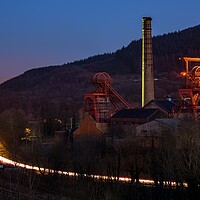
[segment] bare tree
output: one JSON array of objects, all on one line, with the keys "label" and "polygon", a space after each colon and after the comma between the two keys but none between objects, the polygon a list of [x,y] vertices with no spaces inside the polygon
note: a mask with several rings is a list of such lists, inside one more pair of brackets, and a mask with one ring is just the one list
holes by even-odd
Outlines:
[{"label": "bare tree", "polygon": [[17,156],[20,146],[21,141],[21,137],[24,136],[24,131],[27,124],[27,119],[25,114],[23,110],[16,109],[12,108],[12,109],[7,110],[0,114],[0,131],[1,137],[4,141],[7,146],[6,147],[12,152],[13,156]]},{"label": "bare tree", "polygon": [[179,132],[177,136],[177,168],[180,176],[184,181],[188,183],[189,188],[197,188],[200,183],[200,170],[199,172],[200,166],[200,127],[197,121],[192,121],[191,119],[189,120],[185,120],[181,127],[180,126]]}]

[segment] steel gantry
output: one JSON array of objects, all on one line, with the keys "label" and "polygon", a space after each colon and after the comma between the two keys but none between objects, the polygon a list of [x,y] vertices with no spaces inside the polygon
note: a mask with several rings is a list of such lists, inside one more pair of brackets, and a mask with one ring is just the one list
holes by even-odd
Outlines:
[{"label": "steel gantry", "polygon": [[131,109],[132,107],[112,86],[112,80],[110,76],[105,72],[100,72],[95,74],[92,80],[93,85],[95,86],[95,90],[92,92],[85,94],[84,97],[83,118],[84,117],[88,115],[92,116],[95,121],[99,123],[107,123],[112,115],[116,112],[123,108]]},{"label": "steel gantry", "polygon": [[200,58],[199,58],[184,57],[179,59],[185,61],[185,71],[180,74],[185,77],[185,88],[183,88],[179,89],[180,104],[179,105],[179,114],[184,111],[185,113],[189,113],[191,115],[196,119],[198,118],[198,109],[200,109],[200,106],[198,105],[200,98],[200,66],[196,65],[195,66],[191,66],[190,67],[189,62],[193,62],[193,64],[200,63]]}]

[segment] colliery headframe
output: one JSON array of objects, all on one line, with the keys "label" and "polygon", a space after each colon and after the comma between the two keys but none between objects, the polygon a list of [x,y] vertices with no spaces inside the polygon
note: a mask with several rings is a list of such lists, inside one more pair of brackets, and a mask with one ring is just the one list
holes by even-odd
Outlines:
[{"label": "colliery headframe", "polygon": [[189,61],[191,63],[200,63],[200,58],[182,57],[184,58],[179,58],[185,61],[185,71],[180,74],[184,77],[185,77],[185,88],[183,88],[179,89],[180,102],[179,107],[178,113],[180,116],[181,112],[189,113],[193,118],[197,119],[198,117],[198,109],[200,109],[199,103],[200,97],[200,66],[196,65],[192,67],[189,65]]}]

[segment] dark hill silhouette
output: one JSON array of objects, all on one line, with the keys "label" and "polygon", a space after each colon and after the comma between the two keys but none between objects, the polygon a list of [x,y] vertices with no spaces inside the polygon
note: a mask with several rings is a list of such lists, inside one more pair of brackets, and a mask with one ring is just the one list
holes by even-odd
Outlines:
[{"label": "dark hill silhouette", "polygon": [[[39,112],[42,103],[50,102],[57,105],[64,102],[68,104],[68,108],[72,113],[78,110],[82,105],[83,94],[91,90],[91,86],[89,82],[95,72],[104,71],[109,73],[114,80],[114,86],[127,100],[135,105],[140,101],[140,80],[139,82],[141,63],[141,39],[131,42],[127,47],[123,47],[119,50],[113,53],[107,53],[90,57],[89,58],[62,65],[38,68],[27,71],[23,74],[5,82],[0,85],[0,92],[1,96],[0,103],[0,111],[4,110],[11,107],[19,107],[30,113]],[[177,97],[177,91],[182,83],[177,76],[178,73],[184,69],[184,63],[180,62],[178,58],[182,56],[199,57],[200,55],[200,26],[196,26],[184,30],[153,37],[154,68],[156,77],[161,80],[155,82],[156,88],[156,98],[162,98],[167,94]]]}]

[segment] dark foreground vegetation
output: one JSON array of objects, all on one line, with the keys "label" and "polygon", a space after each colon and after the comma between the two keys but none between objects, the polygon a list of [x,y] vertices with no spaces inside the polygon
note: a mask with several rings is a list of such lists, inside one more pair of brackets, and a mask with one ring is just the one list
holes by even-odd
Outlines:
[{"label": "dark foreground vegetation", "polygon": [[198,199],[198,193],[194,193],[188,189],[182,187],[176,188],[163,188],[156,186],[143,186],[139,184],[131,183],[121,183],[117,181],[108,180],[108,181],[97,180],[85,177],[70,178],[63,175],[59,175],[55,173],[50,175],[38,175],[32,171],[24,170],[8,170],[6,171],[0,171],[0,198],[8,200],[33,200],[37,199],[44,200],[87,200],[154,200],[160,200],[179,199],[183,200]]},{"label": "dark foreground vegetation", "polygon": [[[200,158],[200,130],[198,121],[194,121],[190,118],[183,120],[180,125],[173,129],[162,129],[157,133],[152,133],[151,135],[139,137],[133,136],[123,139],[113,139],[112,137],[92,136],[74,136],[72,140],[69,134],[59,137],[49,132],[51,128],[44,124],[39,128],[41,136],[34,140],[27,140],[25,133],[27,122],[24,113],[20,110],[15,110],[11,109],[4,113],[0,117],[0,131],[1,141],[10,153],[8,157],[16,161],[40,167],[40,171],[38,175],[31,171],[11,169],[1,171],[1,195],[13,195],[9,198],[18,199],[32,199],[61,199],[64,197],[71,199],[150,199],[198,199],[200,192]],[[132,178],[129,183],[123,183],[111,180],[110,181],[96,180],[82,176],[84,174],[97,174],[117,177],[124,176]],[[79,178],[71,178],[56,174],[58,170],[63,171],[73,171],[79,174]],[[153,179],[155,183],[154,185],[146,186],[139,185],[139,178]],[[52,174],[47,175],[42,168],[54,170]],[[188,187],[183,187],[184,183],[187,183]],[[165,187],[165,181],[169,183]],[[172,182],[176,182],[175,188]],[[22,140],[25,136],[26,140]]]}]

